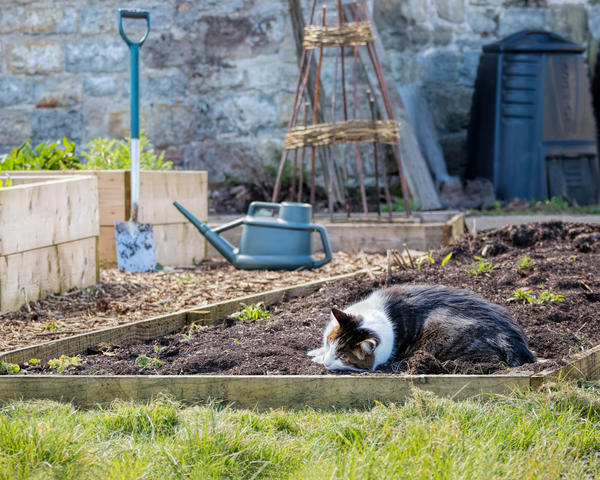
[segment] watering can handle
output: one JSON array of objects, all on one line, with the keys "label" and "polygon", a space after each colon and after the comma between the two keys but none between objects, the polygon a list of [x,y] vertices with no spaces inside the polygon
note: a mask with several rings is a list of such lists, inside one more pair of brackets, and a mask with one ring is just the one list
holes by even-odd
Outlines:
[{"label": "watering can handle", "polygon": [[260,208],[269,209],[275,209],[279,210],[281,207],[281,205],[277,203],[265,202],[252,202],[249,207],[247,215],[249,216],[253,216],[254,215],[256,210]]},{"label": "watering can handle", "polygon": [[[149,33],[150,29],[150,12],[148,11],[133,9],[119,9],[119,31],[121,36],[128,46],[136,45],[141,47],[145,41]],[[126,34],[123,28],[123,18],[142,19],[146,19],[146,30],[141,40],[136,42],[129,39]]]},{"label": "watering can handle", "polygon": [[332,256],[331,249],[327,235],[325,227],[318,225],[311,225],[315,230],[319,232],[322,242],[325,254],[324,258],[313,263],[313,268],[318,268],[330,261]]}]

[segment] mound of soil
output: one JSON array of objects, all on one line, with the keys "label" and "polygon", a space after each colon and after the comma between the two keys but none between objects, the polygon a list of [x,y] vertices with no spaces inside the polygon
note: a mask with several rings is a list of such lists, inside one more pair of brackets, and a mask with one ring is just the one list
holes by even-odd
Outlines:
[{"label": "mound of soil", "polygon": [[[539,371],[563,364],[564,358],[600,343],[600,317],[597,313],[600,300],[600,225],[594,225],[554,222],[505,227],[474,236],[464,236],[460,242],[433,253],[435,263],[423,262],[420,269],[395,266],[389,276],[383,273],[371,280],[365,276],[329,284],[311,296],[270,307],[271,316],[255,320],[237,322],[227,319],[220,325],[175,333],[145,344],[127,346],[101,345],[84,357],[83,365],[66,370],[67,374],[204,374],[328,374],[325,368],[312,362],[305,352],[320,345],[323,330],[331,307],[342,308],[362,298],[375,288],[396,283],[419,283],[440,284],[468,289],[508,309],[514,321],[524,329],[531,348],[538,357],[538,362],[521,366],[518,370]],[[478,364],[455,361],[440,362],[430,352],[417,351],[411,357],[395,359],[377,370],[383,373],[439,374],[444,373],[478,374],[483,373],[507,373],[506,366],[483,358]],[[518,289],[530,292],[530,298],[542,298],[543,291],[563,296],[565,300],[534,303],[526,301],[508,301]],[[26,372],[51,373],[46,366],[26,368]],[[148,368],[142,368],[137,361],[142,354],[150,359]],[[441,262],[450,252],[453,256],[443,267]]]}]

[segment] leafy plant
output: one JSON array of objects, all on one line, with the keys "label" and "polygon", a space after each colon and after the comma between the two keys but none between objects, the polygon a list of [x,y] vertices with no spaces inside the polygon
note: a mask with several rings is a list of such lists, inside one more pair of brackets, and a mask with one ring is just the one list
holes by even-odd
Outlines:
[{"label": "leafy plant", "polygon": [[75,143],[70,141],[64,136],[62,140],[51,143],[43,142],[34,147],[30,138],[20,146],[14,149],[6,156],[0,160],[0,167],[5,170],[49,170],[72,169],[82,169],[82,164],[75,150]]},{"label": "leafy plant", "polygon": [[259,304],[254,304],[248,305],[244,303],[240,303],[244,308],[239,312],[234,313],[229,316],[237,321],[250,320],[254,320],[266,317],[271,317],[272,315],[261,308],[262,302],[257,303]]},{"label": "leafy plant", "polygon": [[498,266],[490,263],[481,257],[477,256],[473,258],[478,261],[467,266],[466,271],[471,274],[476,275],[480,275],[482,274],[498,268]]},{"label": "leafy plant", "polygon": [[[129,139],[123,139],[97,138],[88,143],[86,148],[88,152],[85,151],[81,154],[86,158],[86,162],[82,168],[89,169],[130,169],[130,143]],[[140,168],[143,170],[168,170],[172,169],[172,162],[164,161],[164,151],[157,156],[143,130],[140,133]]]},{"label": "leafy plant", "polygon": [[195,323],[193,322],[190,326],[188,330],[188,333],[182,333],[181,335],[182,337],[181,342],[186,342],[190,340],[194,334],[195,333],[199,330],[199,326]]},{"label": "leafy plant", "polygon": [[164,361],[159,360],[156,358],[150,358],[143,354],[138,356],[135,363],[139,367],[143,369],[154,369],[164,364]]},{"label": "leafy plant", "polygon": [[441,263],[441,265],[443,268],[452,257],[452,252],[451,252],[446,256],[445,256]]},{"label": "leafy plant", "polygon": [[44,331],[53,332],[59,331],[59,327],[57,326],[55,322],[48,322],[44,325],[43,329]]},{"label": "leafy plant", "polygon": [[48,360],[48,365],[50,369],[55,370],[60,373],[66,370],[71,367],[81,365],[82,360],[79,356],[75,356],[71,357],[65,355],[61,355],[58,359],[56,358]]},{"label": "leafy plant", "polygon": [[520,288],[513,291],[513,295],[506,300],[507,302],[520,301],[525,302],[531,304],[542,304],[552,302],[559,302],[565,300],[565,296],[549,291],[551,290],[545,290],[540,293],[539,296],[535,295],[530,289],[520,289]]},{"label": "leafy plant", "polygon": [[0,375],[15,374],[19,372],[20,368],[18,364],[11,363],[0,360]]},{"label": "leafy plant", "polygon": [[[404,199],[400,198],[392,202],[392,212],[405,212],[405,204]],[[411,201],[411,211],[415,212],[421,210],[420,206],[415,203]],[[385,204],[381,206],[382,212],[388,212],[388,206]]]},{"label": "leafy plant", "polygon": [[517,269],[525,269],[530,267],[534,264],[532,260],[529,256],[525,255],[524,255],[518,260],[517,265]]},{"label": "leafy plant", "polygon": [[29,358],[28,364],[33,366],[37,365],[41,363],[41,360],[36,358],[31,358],[30,360]]},{"label": "leafy plant", "polygon": [[417,269],[420,270],[423,262],[428,261],[433,264],[435,263],[435,260],[429,255],[423,255],[415,260],[415,262],[417,265]]}]

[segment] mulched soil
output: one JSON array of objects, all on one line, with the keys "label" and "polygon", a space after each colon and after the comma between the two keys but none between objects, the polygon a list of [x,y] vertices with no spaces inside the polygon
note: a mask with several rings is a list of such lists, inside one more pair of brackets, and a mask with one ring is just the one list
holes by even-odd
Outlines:
[{"label": "mulched soil", "polygon": [[[600,317],[597,312],[600,299],[600,225],[553,222],[506,227],[462,238],[460,242],[433,253],[435,264],[425,261],[418,270],[393,264],[389,275],[383,271],[379,274],[329,284],[311,296],[269,308],[272,316],[251,321],[235,322],[229,319],[217,327],[201,327],[187,339],[188,329],[146,344],[129,346],[101,345],[84,358],[84,364],[64,372],[71,374],[194,374],[202,373],[225,374],[329,374],[325,368],[312,362],[306,354],[307,350],[319,346],[330,308],[334,306],[342,308],[368,294],[372,289],[383,285],[399,283],[419,283],[440,284],[469,289],[508,309],[516,322],[523,328],[539,361],[517,368],[522,371],[538,371],[564,364],[565,357],[600,344]],[[506,366],[495,363],[472,364],[454,361],[440,362],[427,352],[420,351],[408,359],[395,359],[378,370],[384,373],[507,373]],[[507,301],[518,288],[529,289],[538,296],[545,290],[564,296],[564,301],[537,304]],[[466,272],[476,255],[486,259],[495,268],[478,275]],[[141,368],[135,363],[140,355],[158,359],[148,368]],[[529,256],[533,264],[519,269],[516,264],[525,255]],[[25,372],[50,373],[46,366],[28,367]],[[452,252],[452,257],[443,268],[440,261]]]},{"label": "mulched soil", "polygon": [[207,260],[196,266],[176,269],[167,268],[163,271],[154,273],[139,273],[123,272],[114,268],[101,270],[100,283],[85,289],[78,289],[59,295],[50,294],[44,299],[30,302],[15,312],[0,313],[0,352],[87,332],[100,328],[114,326],[177,311],[186,308],[205,305],[247,295],[361,270],[369,266],[382,266],[385,262],[385,255],[337,252],[330,263],[316,270],[282,271],[253,271],[237,270],[228,263],[220,259]]}]

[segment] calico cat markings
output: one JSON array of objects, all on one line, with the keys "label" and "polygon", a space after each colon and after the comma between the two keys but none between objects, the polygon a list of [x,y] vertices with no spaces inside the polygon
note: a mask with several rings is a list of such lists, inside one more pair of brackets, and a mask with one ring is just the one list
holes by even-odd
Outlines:
[{"label": "calico cat markings", "polygon": [[523,331],[511,321],[507,311],[469,291],[442,286],[414,285],[410,286],[397,286],[375,291],[363,300],[342,310],[332,309],[331,318],[324,331],[323,346],[308,352],[315,362],[322,364],[330,370],[372,371],[389,360],[406,358],[418,350],[426,351],[440,361],[455,360],[478,362],[493,360],[503,362],[512,367],[537,361],[529,349]]}]

